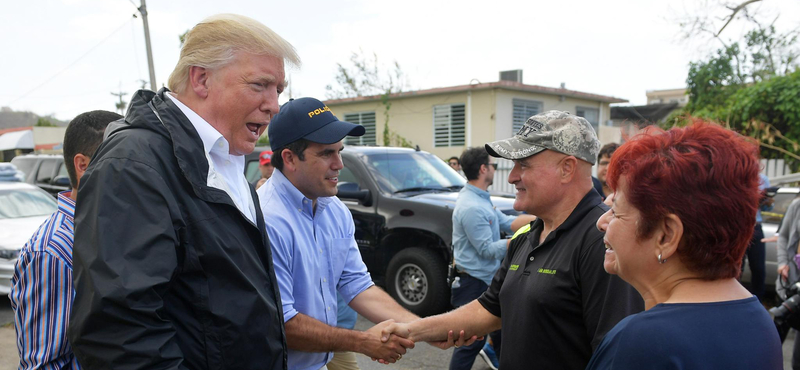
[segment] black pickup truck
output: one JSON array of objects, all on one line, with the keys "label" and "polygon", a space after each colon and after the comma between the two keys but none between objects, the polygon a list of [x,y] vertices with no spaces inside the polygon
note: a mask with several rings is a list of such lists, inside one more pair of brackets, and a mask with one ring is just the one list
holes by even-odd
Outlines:
[{"label": "black pickup truck", "polygon": [[[450,306],[450,294],[446,279],[448,263],[451,259],[452,212],[459,192],[466,181],[438,157],[426,152],[403,148],[349,146],[342,153],[344,166],[339,175],[338,195],[351,211],[355,224],[355,237],[363,259],[374,281],[385,288],[400,304],[419,315],[425,316],[446,311]],[[493,196],[491,201],[504,213],[517,215],[513,208],[513,198]],[[258,175],[257,168],[258,149],[247,158],[251,183]]]}]

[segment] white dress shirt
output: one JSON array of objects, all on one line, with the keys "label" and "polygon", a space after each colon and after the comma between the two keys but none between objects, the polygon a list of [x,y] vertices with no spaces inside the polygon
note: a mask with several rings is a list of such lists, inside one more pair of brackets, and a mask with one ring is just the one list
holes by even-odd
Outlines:
[{"label": "white dress shirt", "polygon": [[209,166],[209,171],[207,175],[207,185],[222,190],[228,194],[236,206],[251,222],[255,224],[255,206],[250,191],[250,187],[244,175],[245,157],[238,155],[231,155],[229,151],[229,144],[222,134],[196,113],[177,99],[172,92],[166,94],[190,121],[198,133],[202,141]]}]

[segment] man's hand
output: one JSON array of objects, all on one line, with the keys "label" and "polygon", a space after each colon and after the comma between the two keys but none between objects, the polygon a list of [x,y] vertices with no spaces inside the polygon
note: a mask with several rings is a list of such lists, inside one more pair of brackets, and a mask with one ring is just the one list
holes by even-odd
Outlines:
[{"label": "man's hand", "polygon": [[360,352],[384,364],[393,363],[401,359],[402,355],[406,353],[406,349],[410,348],[414,348],[415,345],[413,341],[404,337],[396,335],[390,335],[391,331],[384,336],[384,328],[395,324],[394,320],[390,319],[380,323],[365,331],[370,338],[362,343],[362,349]]},{"label": "man's hand", "polygon": [[[465,345],[470,345],[480,338],[474,335],[470,338],[465,338],[465,334],[464,330],[460,330],[458,337],[454,337],[454,331],[450,329],[446,340],[438,341],[428,341],[429,344],[443,350],[453,347],[459,347]],[[383,328],[381,332],[381,340],[385,342],[393,335],[405,337],[416,341],[411,330],[409,323],[393,323]],[[484,337],[480,337],[481,340]]]},{"label": "man's hand", "polygon": [[448,336],[447,340],[441,341],[434,341],[426,342],[429,344],[440,349],[445,350],[451,347],[459,347],[473,344],[477,340],[485,338],[482,335],[480,338],[476,336],[472,336],[471,338],[465,340],[465,334],[464,330],[461,330],[458,337],[454,340],[453,330],[448,331]]}]

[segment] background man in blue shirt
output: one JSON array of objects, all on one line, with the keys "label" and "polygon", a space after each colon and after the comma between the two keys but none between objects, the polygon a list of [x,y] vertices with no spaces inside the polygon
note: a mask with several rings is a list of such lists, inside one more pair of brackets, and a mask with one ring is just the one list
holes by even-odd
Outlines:
[{"label": "background man in blue shirt", "polygon": [[[361,258],[354,236],[355,228],[351,213],[336,196],[339,171],[343,168],[340,152],[343,148],[342,140],[346,135],[361,136],[366,132],[363,126],[339,121],[323,103],[311,97],[288,101],[273,118],[267,130],[273,151],[272,162],[275,169],[272,177],[257,191],[270,239],[276,275],[279,284],[287,338],[289,369],[323,369],[331,359],[334,351],[353,351],[390,363],[400,359],[414,343],[394,335],[383,343],[380,330],[395,320],[402,322],[412,321],[418,318],[400,306],[385,292],[374,285]],[[337,328],[337,293],[357,312],[371,321],[382,323],[364,332]]]},{"label": "background man in blue shirt", "polygon": [[64,162],[73,190],[58,193],[58,210],[45,221],[24,246],[16,264],[9,297],[15,316],[15,325],[20,362],[19,369],[41,369],[53,368],[77,370],[81,368],[67,340],[66,333],[74,296],[72,276],[72,255],[74,236],[74,213],[79,183],[103,137],[104,131],[109,123],[123,117],[119,114],[99,110],[80,114],[71,121],[66,130],[63,146]]},{"label": "background man in blue shirt", "polygon": [[[764,192],[766,188],[770,187],[769,179],[764,173],[759,173],[760,179],[759,189],[762,193],[761,202],[756,214],[756,221],[752,238],[745,255],[747,257],[748,263],[751,273],[751,281],[750,292],[760,300],[764,299],[765,287],[765,276],[766,272],[765,263],[765,248],[764,235],[762,225],[762,217],[761,210],[771,210],[772,206],[772,198],[766,196]],[[744,263],[742,263],[742,271],[744,271]]]},{"label": "background man in blue shirt", "polygon": [[[535,216],[523,215],[517,217],[506,215],[495,208],[491,202],[488,188],[493,182],[496,166],[484,147],[475,147],[464,150],[459,161],[468,181],[464,188],[460,191],[452,217],[453,223],[453,241],[455,265],[458,272],[458,284],[453,284],[451,292],[451,302],[454,307],[460,307],[478,298],[487,288],[505,256],[509,239],[500,239],[500,232],[513,233],[522,226],[535,220]],[[485,340],[480,340],[470,345],[454,349],[449,369],[471,369],[475,358],[484,346]],[[500,339],[499,331],[491,333],[496,351],[500,349]]]}]

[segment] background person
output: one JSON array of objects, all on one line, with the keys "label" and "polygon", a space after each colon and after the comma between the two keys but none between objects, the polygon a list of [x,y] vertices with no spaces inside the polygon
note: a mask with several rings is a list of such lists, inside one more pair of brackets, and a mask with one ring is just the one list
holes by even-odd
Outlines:
[{"label": "background person", "polygon": [[606,178],[610,161],[613,154],[619,147],[620,145],[616,143],[610,143],[603,146],[598,153],[597,173],[597,177],[592,179],[595,190],[604,198],[611,194],[611,190],[607,183],[607,179]]},{"label": "background person", "polygon": [[265,228],[255,193],[244,176],[244,155],[252,153],[259,137],[279,109],[278,96],[285,88],[284,62],[300,63],[292,46],[264,25],[244,16],[225,14],[206,18],[187,33],[178,63],[169,78],[169,90],[137,92],[133,97],[123,125],[115,129],[101,145],[81,185],[76,216],[74,275],[76,295],[70,320],[69,341],[83,368],[167,369],[285,369],[286,344],[280,298]]},{"label": "background person", "polygon": [[585,369],[593,351],[608,330],[629,314],[641,311],[643,303],[632,287],[617,277],[604,273],[601,262],[604,253],[603,235],[595,226],[596,221],[607,209],[599,195],[592,189],[591,174],[600,144],[590,123],[583,118],[559,111],[549,111],[529,118],[514,137],[486,144],[490,156],[502,156],[515,162],[507,180],[518,189],[514,209],[538,216],[529,232],[519,235],[511,241],[505,257],[489,288],[480,298],[446,314],[428,317],[408,324],[394,323],[383,331],[407,335],[415,341],[444,340],[448,331],[463,330],[466,337],[485,334],[502,328],[502,350],[500,356],[500,367],[507,369]]},{"label": "background person", "polygon": [[[770,183],[768,178],[764,173],[759,173],[759,194],[761,194],[759,205],[756,211],[754,231],[745,253],[751,273],[750,290],[760,301],[764,298],[766,269],[765,265],[766,253],[763,230],[761,210],[771,210],[773,198],[766,196],[766,188],[770,187]],[[744,257],[743,255],[742,268],[742,273],[744,270]]]},{"label": "background person", "polygon": [[609,167],[608,182],[614,190],[612,208],[599,219],[597,225],[605,234],[606,251],[604,265],[606,271],[630,283],[644,298],[646,311],[626,318],[607,334],[595,353],[587,369],[633,369],[656,368],[715,369],[782,369],[781,345],[775,326],[759,301],[737,282],[742,255],[749,242],[759,200],[759,168],[755,146],[736,133],[716,125],[696,123],[692,126],[664,131],[655,128],[636,136],[616,151]]},{"label": "background person", "polygon": [[[500,239],[501,231],[510,234],[517,231],[520,227],[533,221],[536,217],[529,215],[509,216],[496,209],[492,203],[488,189],[493,183],[496,166],[483,146],[466,149],[461,155],[460,162],[468,181],[458,196],[452,217],[453,227],[452,239],[455,266],[458,273],[458,287],[454,283],[451,292],[451,304],[457,308],[478,298],[487,289],[506,254],[509,239]],[[457,348],[453,351],[449,367],[451,370],[472,368],[475,358],[483,348],[486,340],[482,339],[470,345]],[[493,339],[495,352],[500,353],[501,337],[499,330],[491,333]],[[489,361],[489,367],[496,366]]]},{"label": "background person", "polygon": [[104,131],[110,122],[123,118],[120,114],[99,110],[80,114],[71,121],[66,130],[63,145],[64,164],[68,173],[72,190],[60,192],[58,196],[58,210],[46,220],[23,247],[16,262],[9,297],[13,311],[19,355],[19,369],[45,369],[52,368],[77,370],[81,368],[67,340],[66,331],[69,325],[69,315],[74,298],[72,263],[72,255],[74,236],[74,212],[80,181],[103,138]]},{"label": "background person", "polygon": [[[800,247],[800,199],[795,199],[789,205],[782,220],[777,236],[777,269],[778,275],[775,285],[777,294],[782,301],[789,298],[787,292],[788,287],[800,281],[800,275],[795,257]],[[795,339],[792,355],[791,365],[793,370],[800,370],[800,340]]]},{"label": "background person", "polygon": [[461,163],[459,158],[455,156],[448,158],[448,165],[461,175],[462,177],[466,177],[462,169]]},{"label": "background person", "polygon": [[259,156],[259,170],[261,174],[261,178],[256,181],[253,186],[257,189],[267,181],[271,177],[275,167],[272,166],[271,159],[273,152],[268,150],[266,151],[262,151]]}]

